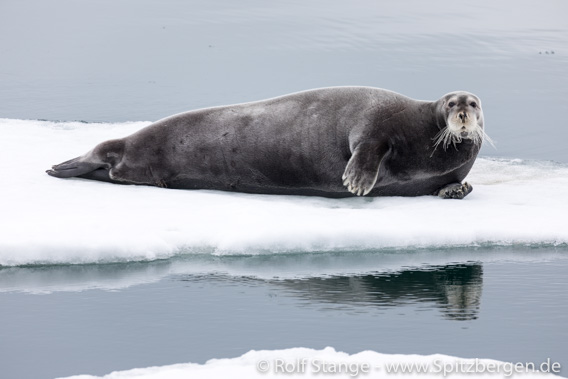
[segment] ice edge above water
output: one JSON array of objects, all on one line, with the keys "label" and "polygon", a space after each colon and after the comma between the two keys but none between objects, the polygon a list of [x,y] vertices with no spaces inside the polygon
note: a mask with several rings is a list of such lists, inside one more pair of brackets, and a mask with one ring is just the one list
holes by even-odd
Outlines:
[{"label": "ice edge above water", "polygon": [[[102,377],[83,375],[70,377],[66,379],[93,379],[97,378],[114,379],[128,378],[149,379],[166,378],[170,379],[195,377],[202,378],[239,378],[294,377],[365,377],[384,378],[393,376],[398,377],[415,377],[436,378],[450,375],[454,378],[472,378],[471,369],[478,375],[489,375],[495,378],[506,378],[512,375],[528,378],[550,376],[550,373],[526,371],[520,368],[513,372],[513,362],[503,362],[487,359],[464,359],[440,354],[425,356],[418,355],[382,354],[370,350],[351,355],[328,348],[321,350],[302,348],[294,348],[282,350],[251,351],[237,358],[221,359],[213,359],[201,365],[192,363],[135,369],[126,371],[116,371]],[[419,373],[404,373],[399,369],[398,373],[392,371],[397,364],[419,366],[428,371]],[[519,362],[523,364],[532,363],[538,368],[543,362]],[[543,370],[553,371],[551,366],[542,366]]]},{"label": "ice edge above water", "polygon": [[148,261],[190,254],[238,255],[367,250],[485,246],[553,246],[564,248],[568,245],[568,228],[565,224],[565,216],[568,212],[568,166],[548,162],[479,158],[467,179],[474,187],[474,192],[462,201],[442,200],[435,197],[404,198],[400,197],[335,199],[311,197],[252,195],[211,191],[180,191],[141,186],[121,186],[78,179],[60,180],[48,176],[43,172],[51,165],[82,154],[101,141],[127,135],[145,126],[146,122],[112,124],[96,124],[0,119],[0,168],[7,179],[0,189],[2,199],[0,253],[0,266],[48,264],[75,264]]}]

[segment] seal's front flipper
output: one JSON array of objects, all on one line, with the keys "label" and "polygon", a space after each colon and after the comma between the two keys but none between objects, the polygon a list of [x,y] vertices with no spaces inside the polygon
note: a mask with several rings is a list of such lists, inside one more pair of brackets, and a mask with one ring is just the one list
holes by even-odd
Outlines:
[{"label": "seal's front flipper", "polygon": [[462,183],[452,183],[447,185],[439,190],[437,194],[440,198],[447,199],[462,199],[470,193],[472,192],[472,187],[469,183],[466,182]]},{"label": "seal's front flipper", "polygon": [[102,163],[84,161],[82,157],[78,157],[57,165],[52,166],[52,170],[48,170],[45,172],[51,176],[62,178],[74,177],[86,174],[99,169],[106,165]]},{"label": "seal's front flipper", "polygon": [[360,143],[354,150],[352,156],[348,162],[342,178],[344,184],[350,192],[358,196],[363,196],[368,194],[372,189],[377,181],[380,164],[388,149],[385,145],[372,141],[370,142]]}]

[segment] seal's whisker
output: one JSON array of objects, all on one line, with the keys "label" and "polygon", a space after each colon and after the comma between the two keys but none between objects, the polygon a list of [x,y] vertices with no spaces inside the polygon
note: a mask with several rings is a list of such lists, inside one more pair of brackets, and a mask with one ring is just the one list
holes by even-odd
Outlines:
[{"label": "seal's whisker", "polygon": [[450,144],[453,143],[457,150],[455,143],[458,142],[462,142],[460,137],[457,141],[455,136],[451,132],[448,127],[444,127],[446,128],[441,129],[432,140],[434,140],[433,151],[431,155],[432,156],[439,145],[442,144],[442,147],[445,151]]},{"label": "seal's whisker", "polygon": [[[434,142],[433,146],[433,150],[430,156],[432,157],[437,148],[437,147],[441,145],[445,152],[450,145],[453,145],[456,150],[458,150],[457,145],[463,141],[462,137],[451,132],[449,128],[446,126],[439,131],[432,139]],[[491,139],[480,125],[476,125],[474,129],[470,132],[470,137],[475,145],[480,145],[484,142],[488,143],[495,148],[495,145],[492,139]]]},{"label": "seal's whisker", "polygon": [[458,143],[462,142],[461,141],[461,138],[458,139],[460,140],[454,139],[452,139],[452,143],[454,147],[455,150],[458,151],[457,144]]},{"label": "seal's whisker", "polygon": [[494,141],[487,135],[483,129],[481,129],[482,137],[480,138],[484,141],[488,142],[492,147],[496,149],[496,147]]},{"label": "seal's whisker", "polygon": [[472,138],[474,142],[476,145],[480,145],[484,142],[486,142],[490,144],[495,149],[495,145],[493,141],[487,134],[484,130],[483,128],[478,125],[475,128],[472,133]]},{"label": "seal's whisker", "polygon": [[443,141],[445,132],[447,131],[447,128],[443,128],[445,129],[441,129],[432,139],[434,142],[433,148],[434,147],[431,157],[435,151],[440,143]]}]

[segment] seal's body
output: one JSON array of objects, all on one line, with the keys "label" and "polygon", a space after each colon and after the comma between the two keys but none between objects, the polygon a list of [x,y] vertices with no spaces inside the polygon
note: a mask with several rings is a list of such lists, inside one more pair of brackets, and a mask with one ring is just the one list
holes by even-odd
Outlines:
[{"label": "seal's body", "polygon": [[203,109],[178,114],[159,121],[125,138],[103,142],[86,154],[53,167],[47,174],[58,177],[80,177],[120,183],[141,184],[187,189],[209,189],[270,194],[315,195],[330,197],[345,197],[355,195],[386,196],[413,196],[437,194],[443,197],[461,198],[471,191],[471,186],[461,183],[473,165],[483,139],[483,116],[478,97],[466,92],[451,93],[434,102],[418,101],[387,90],[364,87],[335,87],[306,91],[257,102]]}]

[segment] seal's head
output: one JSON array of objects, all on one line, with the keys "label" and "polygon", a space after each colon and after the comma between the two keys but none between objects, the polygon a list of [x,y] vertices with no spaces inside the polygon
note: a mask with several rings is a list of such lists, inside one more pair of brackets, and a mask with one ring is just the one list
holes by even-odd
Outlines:
[{"label": "seal's head", "polygon": [[481,102],[477,96],[467,92],[453,92],[443,97],[443,105],[446,116],[446,124],[451,133],[462,138],[476,139],[473,137],[478,133],[478,129],[483,129],[483,114],[481,106]]},{"label": "seal's head", "polygon": [[445,94],[437,103],[437,110],[440,121],[440,131],[434,138],[434,149],[441,144],[445,150],[451,144],[455,145],[465,140],[471,140],[474,144],[479,145],[485,140],[491,143],[489,138],[484,131],[484,122],[480,99],[476,96],[468,92],[460,91]]}]

